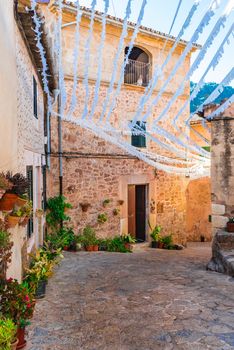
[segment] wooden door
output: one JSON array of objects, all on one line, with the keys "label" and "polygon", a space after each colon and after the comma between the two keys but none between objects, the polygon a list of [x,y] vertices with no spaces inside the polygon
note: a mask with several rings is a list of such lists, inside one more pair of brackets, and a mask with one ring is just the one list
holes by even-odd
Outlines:
[{"label": "wooden door", "polygon": [[136,224],[135,215],[135,185],[129,185],[128,188],[128,233],[130,233],[134,238],[136,233],[135,228]]},{"label": "wooden door", "polygon": [[135,188],[135,225],[136,239],[140,242],[141,242],[145,241],[146,237],[146,185],[136,185]]}]

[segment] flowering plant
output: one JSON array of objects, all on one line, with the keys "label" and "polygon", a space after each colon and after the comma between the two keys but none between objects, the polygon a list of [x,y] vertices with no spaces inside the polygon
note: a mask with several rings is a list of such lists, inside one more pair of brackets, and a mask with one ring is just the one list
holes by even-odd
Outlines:
[{"label": "flowering plant", "polygon": [[28,320],[32,315],[34,307],[33,298],[33,294],[29,290],[25,284],[21,284],[15,279],[10,278],[0,285],[0,291],[1,301],[0,312],[3,316],[7,318],[11,318],[20,328],[27,323],[28,325]]}]

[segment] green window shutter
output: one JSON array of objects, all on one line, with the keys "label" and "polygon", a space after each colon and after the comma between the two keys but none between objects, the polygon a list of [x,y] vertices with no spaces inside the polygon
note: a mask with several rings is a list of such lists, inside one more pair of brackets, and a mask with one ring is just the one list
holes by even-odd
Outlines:
[{"label": "green window shutter", "polygon": [[[131,142],[132,146],[134,146],[140,148],[145,148],[146,146],[146,136],[144,135],[140,135],[132,134],[131,138]],[[146,122],[142,123],[139,121],[137,121],[136,124],[137,125],[141,127],[141,129],[146,130]]]}]

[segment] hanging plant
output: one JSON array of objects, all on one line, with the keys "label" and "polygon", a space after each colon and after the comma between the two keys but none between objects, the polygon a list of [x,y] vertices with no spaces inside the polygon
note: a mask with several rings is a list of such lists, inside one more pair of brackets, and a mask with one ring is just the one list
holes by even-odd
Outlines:
[{"label": "hanging plant", "polygon": [[113,208],[113,214],[114,216],[118,216],[120,213],[120,209],[119,208],[115,208],[114,210]]},{"label": "hanging plant", "polygon": [[108,218],[108,217],[106,213],[102,213],[98,215],[98,223],[103,223],[107,222]]},{"label": "hanging plant", "polygon": [[107,207],[107,205],[112,201],[109,199],[105,199],[103,202],[103,207]]},{"label": "hanging plant", "polygon": [[118,200],[118,204],[121,205],[125,204],[124,203],[124,200]]},{"label": "hanging plant", "polygon": [[91,206],[91,204],[86,202],[82,203],[79,203],[81,208],[83,212],[87,212],[89,207]]}]

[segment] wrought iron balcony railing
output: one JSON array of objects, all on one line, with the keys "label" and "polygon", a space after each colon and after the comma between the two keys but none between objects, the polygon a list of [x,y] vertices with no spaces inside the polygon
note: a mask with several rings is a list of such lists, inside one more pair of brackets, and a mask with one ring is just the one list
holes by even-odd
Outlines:
[{"label": "wrought iron balcony railing", "polygon": [[148,86],[150,78],[150,76],[151,64],[129,59],[127,64],[125,68],[124,83],[129,84],[140,86]]}]

